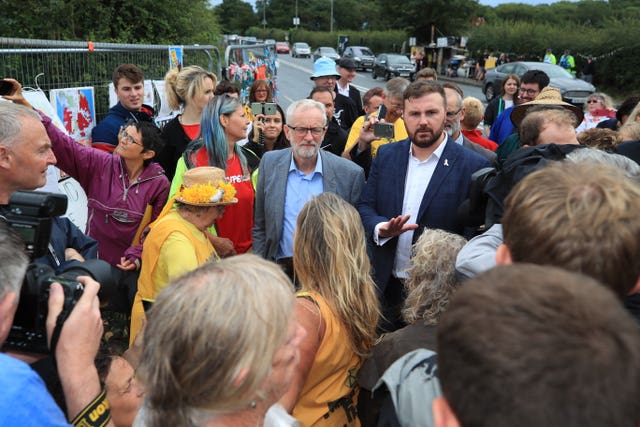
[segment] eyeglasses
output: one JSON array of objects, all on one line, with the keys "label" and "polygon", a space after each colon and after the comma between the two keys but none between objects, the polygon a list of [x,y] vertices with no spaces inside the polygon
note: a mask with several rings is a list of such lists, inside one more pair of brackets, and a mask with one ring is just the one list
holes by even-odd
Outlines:
[{"label": "eyeglasses", "polygon": [[462,107],[456,111],[450,112],[446,112],[446,116],[450,118],[453,118],[459,114],[462,108]]},{"label": "eyeglasses", "polygon": [[532,96],[537,94],[538,92],[539,94],[539,90],[533,89],[527,89],[521,88],[519,89],[520,93],[526,94]]},{"label": "eyeglasses", "polygon": [[138,142],[130,135],[128,133],[125,126],[122,126],[119,133],[119,137],[127,144],[133,144],[138,145],[144,148],[143,144]]},{"label": "eyeglasses", "polygon": [[258,93],[266,93],[269,91],[265,89],[258,89],[253,92]]},{"label": "eyeglasses", "polygon": [[311,128],[305,127],[296,127],[287,125],[294,133],[297,137],[302,138],[306,136],[309,131],[314,137],[316,137],[321,136],[324,131],[327,127],[315,127]]},{"label": "eyeglasses", "polygon": [[591,99],[586,102],[588,103],[598,103],[601,101],[597,99]]}]

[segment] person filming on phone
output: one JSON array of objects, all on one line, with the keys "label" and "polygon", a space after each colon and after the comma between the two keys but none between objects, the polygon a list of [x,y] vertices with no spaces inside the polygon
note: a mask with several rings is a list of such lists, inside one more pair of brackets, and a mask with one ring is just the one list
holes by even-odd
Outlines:
[{"label": "person filming on phone", "polygon": [[[353,161],[364,169],[367,177],[372,160],[375,156],[378,148],[382,145],[407,138],[407,133],[402,116],[403,112],[403,93],[410,83],[406,78],[397,77],[390,80],[386,83],[382,96],[383,102],[379,107],[376,113],[359,117],[354,123],[349,134],[342,156]],[[387,126],[380,126],[383,122]]]}]

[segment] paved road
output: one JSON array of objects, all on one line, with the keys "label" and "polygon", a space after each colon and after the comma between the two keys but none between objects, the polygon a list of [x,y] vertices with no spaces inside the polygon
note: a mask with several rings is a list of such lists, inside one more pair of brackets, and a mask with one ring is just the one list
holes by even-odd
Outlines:
[{"label": "paved road", "polygon": [[[312,73],[313,63],[313,59],[303,58],[292,58],[288,55],[279,55],[278,58],[279,63],[277,85],[278,91],[278,102],[284,110],[294,101],[306,97],[314,86],[309,77]],[[353,84],[364,94],[368,89],[377,86],[384,86],[385,80],[381,78],[375,80],[371,78],[371,72],[358,72]],[[473,96],[478,98],[484,102],[485,100],[480,87],[472,84],[468,84],[461,78],[455,79],[446,79],[455,82],[460,85],[466,96]]]}]

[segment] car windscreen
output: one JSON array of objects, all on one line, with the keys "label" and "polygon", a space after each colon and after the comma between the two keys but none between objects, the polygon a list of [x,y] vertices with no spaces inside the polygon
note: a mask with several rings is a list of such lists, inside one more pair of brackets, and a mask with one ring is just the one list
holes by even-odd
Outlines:
[{"label": "car windscreen", "polygon": [[543,71],[547,74],[549,78],[573,78],[573,75],[568,72],[559,66],[551,64],[539,63],[541,64],[536,64],[535,69],[539,69]]},{"label": "car windscreen", "polygon": [[411,64],[410,60],[405,56],[401,55],[389,55],[388,58],[389,63],[397,64],[398,65],[407,64]]},{"label": "car windscreen", "polygon": [[364,49],[360,49],[360,54],[363,55],[370,56],[374,56],[371,50],[367,48],[362,48]]}]

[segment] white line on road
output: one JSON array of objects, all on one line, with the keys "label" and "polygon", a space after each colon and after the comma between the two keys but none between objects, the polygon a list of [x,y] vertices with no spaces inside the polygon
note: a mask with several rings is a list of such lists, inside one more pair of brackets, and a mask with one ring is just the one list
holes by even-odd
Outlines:
[{"label": "white line on road", "polygon": [[[277,60],[281,63],[286,64],[286,65],[297,69],[301,71],[306,72],[310,75],[313,73],[313,68],[304,67],[296,63],[287,61],[282,59],[279,56]],[[370,89],[368,88],[351,83],[351,85],[352,85],[362,92],[366,92]],[[290,101],[293,102],[293,100]]]}]

